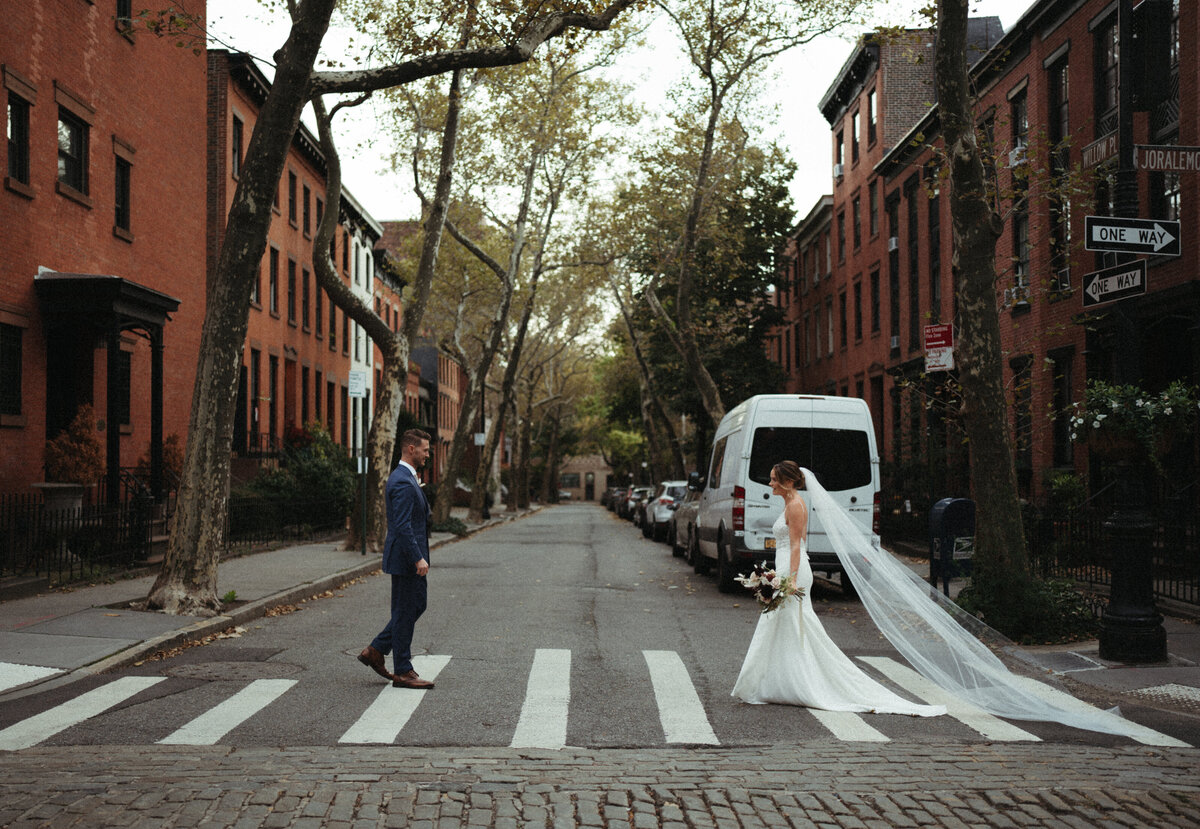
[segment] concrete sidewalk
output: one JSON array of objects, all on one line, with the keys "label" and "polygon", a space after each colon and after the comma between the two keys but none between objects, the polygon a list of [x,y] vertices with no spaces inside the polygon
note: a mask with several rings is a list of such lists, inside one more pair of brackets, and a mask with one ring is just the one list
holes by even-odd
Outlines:
[{"label": "concrete sidewalk", "polygon": [[[0,602],[0,696],[36,685],[55,685],[136,662],[154,652],[217,633],[263,616],[271,608],[298,602],[380,569],[380,554],[346,549],[344,538],[329,541],[296,545],[223,560],[218,569],[218,595],[236,591],[236,599],[227,613],[211,617],[174,616],[131,609],[129,604],[144,599],[153,583],[155,574],[110,583],[73,586],[42,594]],[[466,524],[470,533],[528,514],[529,510],[513,513],[498,511],[484,524]],[[429,541],[432,549],[459,539],[451,533],[434,533]],[[455,509],[453,516],[465,521],[466,509]]]}]

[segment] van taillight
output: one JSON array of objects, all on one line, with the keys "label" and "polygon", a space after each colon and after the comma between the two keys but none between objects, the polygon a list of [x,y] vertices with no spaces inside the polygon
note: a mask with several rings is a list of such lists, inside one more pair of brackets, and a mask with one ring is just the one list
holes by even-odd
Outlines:
[{"label": "van taillight", "polygon": [[733,530],[737,531],[744,530],[745,514],[745,488],[736,485],[733,490],[732,525]]},{"label": "van taillight", "polygon": [[872,531],[874,535],[878,536],[880,532],[881,502],[881,496],[879,492],[874,493],[872,525]]}]

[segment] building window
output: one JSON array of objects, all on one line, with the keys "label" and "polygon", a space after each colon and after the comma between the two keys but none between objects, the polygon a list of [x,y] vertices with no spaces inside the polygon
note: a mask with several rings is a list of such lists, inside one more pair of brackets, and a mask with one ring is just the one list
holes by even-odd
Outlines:
[{"label": "building window", "polygon": [[25,185],[30,184],[30,103],[14,92],[9,90],[7,116],[8,177],[13,181]]},{"label": "building window", "polygon": [[14,325],[0,323],[0,415],[11,416],[18,416],[22,414],[22,342],[23,329]]},{"label": "building window", "polygon": [[256,271],[255,276],[251,288],[250,302],[252,306],[261,307],[261,261],[260,266]]},{"label": "building window", "polygon": [[287,265],[287,319],[290,324],[296,325],[297,299],[296,268],[296,262],[289,258]]},{"label": "building window", "polygon": [[350,346],[350,337],[351,333],[350,329],[349,320],[347,312],[343,311],[342,318],[342,352],[347,355],[349,354]]},{"label": "building window", "polygon": [[298,211],[297,202],[297,178],[295,174],[289,171],[288,176],[288,217],[289,221],[293,227],[297,226]]},{"label": "building window", "polygon": [[1033,359],[1028,355],[1022,355],[1012,359],[1009,364],[1013,372],[1013,398],[1012,403],[1014,438],[1014,459],[1018,477],[1018,487],[1023,497],[1027,497],[1032,475],[1033,459],[1032,443],[1033,429],[1032,390],[1032,367]]},{"label": "building window", "polygon": [[273,450],[275,446],[276,425],[278,421],[278,396],[277,392],[278,378],[278,357],[274,355],[269,355],[268,362],[268,387],[267,392],[269,416],[268,414],[267,434],[271,436],[271,445]]},{"label": "building window", "polygon": [[[1181,175],[1177,172],[1151,172],[1150,177],[1150,191],[1151,213],[1153,217],[1168,220],[1181,220]],[[1160,142],[1164,145],[1177,145],[1179,136],[1176,134]]]},{"label": "building window", "polygon": [[322,423],[322,402],[324,386],[323,375],[323,371],[317,370],[314,373],[314,383],[313,412],[314,420],[318,423]]},{"label": "building window", "polygon": [[834,323],[833,300],[832,296],[826,299],[826,317],[827,339],[827,352],[830,357],[834,352],[834,342],[835,334]]},{"label": "building window", "polygon": [[861,197],[856,195],[852,202],[852,220],[853,246],[856,251],[861,247],[862,232],[861,209]]},{"label": "building window", "polygon": [[337,347],[337,308],[331,296],[329,306],[329,351],[336,351]]},{"label": "building window", "polygon": [[840,337],[840,343],[843,349],[847,347],[848,343],[848,337],[847,322],[848,318],[847,309],[847,297],[844,291],[839,294],[839,319],[841,332]]},{"label": "building window", "polygon": [[1115,14],[1095,31],[1095,86],[1094,101],[1095,139],[1100,138],[1117,127],[1117,112],[1119,100],[1119,39],[1116,15]]},{"label": "building window", "polygon": [[846,219],[844,211],[839,211],[837,218],[838,250],[838,261],[844,264],[846,256]]},{"label": "building window", "polygon": [[303,233],[307,236],[311,236],[311,190],[307,185],[303,185],[303,195],[302,207]]},{"label": "building window", "polygon": [[269,294],[269,312],[275,316],[279,316],[279,252],[276,248],[271,248],[269,254],[269,282],[268,286]]},{"label": "building window", "polygon": [[115,26],[119,32],[128,33],[132,32],[133,23],[132,0],[116,0]]},{"label": "building window", "polygon": [[[900,322],[900,254],[898,248],[889,252],[889,321],[890,325],[889,334],[891,338],[891,348],[894,352],[899,349]],[[889,238],[898,237],[899,219],[899,198],[894,195],[887,202],[888,231]]]},{"label": "building window", "polygon": [[1070,437],[1070,418],[1073,412],[1073,352],[1070,348],[1049,354],[1053,370],[1053,464],[1057,467],[1070,467],[1074,464],[1073,443]]},{"label": "building window", "polygon": [[1028,305],[1029,293],[1029,279],[1030,256],[1029,233],[1029,216],[1027,206],[1022,202],[1022,209],[1012,214],[1011,221],[1013,232],[1013,264],[1014,276],[1013,305]]},{"label": "building window", "polygon": [[804,364],[807,365],[811,363],[813,358],[811,344],[811,315],[806,313],[804,317]]},{"label": "building window", "polygon": [[310,328],[310,273],[305,267],[302,271],[301,300],[301,324],[306,331]]},{"label": "building window", "polygon": [[940,197],[935,195],[928,202],[929,267],[930,313],[931,317],[930,321],[936,324],[940,319],[941,292],[940,273],[941,234],[940,225]]},{"label": "building window", "polygon": [[880,274],[879,270],[873,270],[870,275],[871,330],[872,334],[880,332],[881,318],[881,313]]},{"label": "building window", "polygon": [[344,230],[342,237],[342,269],[344,273],[348,273],[349,269],[349,252],[350,246],[348,232]]},{"label": "building window", "polygon": [[251,441],[256,451],[259,449],[259,436],[261,432],[259,407],[261,400],[260,373],[261,369],[261,355],[259,350],[251,348],[250,357],[249,377],[250,391],[250,427]]},{"label": "building window", "polygon": [[844,133],[840,130],[836,136],[836,143],[835,164],[840,167],[844,167],[845,159]]},{"label": "building window", "polygon": [[87,167],[89,127],[86,123],[65,109],[60,107],[58,125],[58,180],[64,185],[84,195],[88,193],[88,172]]},{"label": "building window", "polygon": [[243,156],[243,134],[244,126],[242,120],[234,115],[232,122],[231,148],[232,152],[231,157],[231,171],[232,177],[236,179],[240,176]]},{"label": "building window", "polygon": [[854,332],[856,341],[861,341],[863,337],[862,295],[862,286],[861,281],[856,281],[853,286],[853,296]]},{"label": "building window", "polygon": [[877,94],[875,89],[868,91],[867,102],[867,120],[868,146],[875,144],[877,137]]},{"label": "building window", "polygon": [[851,158],[853,164],[857,164],[859,159],[860,129],[860,114],[858,110],[855,110],[852,115],[851,122],[851,129],[852,133],[851,140]]},{"label": "building window", "polygon": [[1069,263],[1070,253],[1070,197],[1068,187],[1070,165],[1069,78],[1067,58],[1063,57],[1049,67],[1047,76],[1049,121],[1049,138],[1051,145],[1051,184],[1049,198],[1050,287],[1052,292],[1061,293],[1070,289]]},{"label": "building window", "polygon": [[315,329],[315,337],[322,338],[324,331],[324,292],[319,285],[315,285],[315,307],[314,311]]},{"label": "building window", "polygon": [[114,226],[116,230],[128,233],[131,229],[131,164],[127,159],[117,156],[115,160],[114,214]]},{"label": "building window", "polygon": [[877,180],[872,180],[869,185],[869,233],[872,238],[877,237],[879,230],[879,211],[878,184]]},{"label": "building window", "polygon": [[310,368],[304,365],[301,369],[301,426],[307,425],[309,420],[310,380]]},{"label": "building window", "polygon": [[920,294],[918,197],[921,191],[915,175],[905,183],[908,260],[909,288],[908,292],[909,308],[909,350],[918,350],[921,346],[921,322],[919,299]]}]

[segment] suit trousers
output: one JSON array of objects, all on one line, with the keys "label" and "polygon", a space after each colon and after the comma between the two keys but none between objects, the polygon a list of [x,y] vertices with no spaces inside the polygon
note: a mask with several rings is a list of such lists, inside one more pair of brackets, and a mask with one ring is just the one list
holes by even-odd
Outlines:
[{"label": "suit trousers", "polygon": [[411,647],[415,624],[427,607],[427,578],[413,573],[401,575],[393,574],[391,578],[391,617],[387,625],[372,642],[371,646],[386,656],[389,652],[393,654],[393,673],[400,675],[412,670]]}]

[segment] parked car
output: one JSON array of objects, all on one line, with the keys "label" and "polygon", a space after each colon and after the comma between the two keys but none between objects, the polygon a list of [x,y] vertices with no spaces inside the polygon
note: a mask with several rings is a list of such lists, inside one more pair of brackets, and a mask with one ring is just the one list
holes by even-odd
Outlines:
[{"label": "parked car", "polygon": [[612,486],[605,489],[600,498],[600,503],[611,511],[615,508],[615,500],[622,487]]},{"label": "parked car", "polygon": [[672,548],[672,555],[676,557],[686,556],[691,564],[690,551],[694,532],[695,518],[698,511],[700,493],[698,489],[689,486],[684,496],[672,511],[668,524],[667,539]]},{"label": "parked car", "polygon": [[653,491],[651,487],[647,486],[632,487],[624,503],[624,509],[622,517],[632,521],[637,525],[640,518],[639,510],[640,506]]},{"label": "parked car", "polygon": [[[699,557],[695,566],[702,571],[715,561],[720,591],[731,592],[737,588],[734,578],[757,562],[774,559],[772,524],[783,508],[782,499],[771,492],[768,479],[774,463],[789,459],[813,471],[824,487],[877,544],[880,501],[879,459],[871,414],[866,402],[859,398],[807,395],[758,395],[730,409],[716,429],[706,479],[695,473],[691,482],[703,486],[696,524]],[[842,574],[843,587],[848,591],[854,588],[845,581],[844,571],[822,527],[820,515],[812,515],[809,524],[808,553],[812,570]]]},{"label": "parked car", "polygon": [[645,504],[643,510],[644,519],[641,525],[644,536],[652,538],[656,541],[666,540],[669,521],[675,507],[687,492],[687,482],[682,480],[661,482]]},{"label": "parked car", "polygon": [[620,507],[624,500],[628,497],[629,487],[615,487],[606,505],[609,510],[619,515],[620,513]]}]

